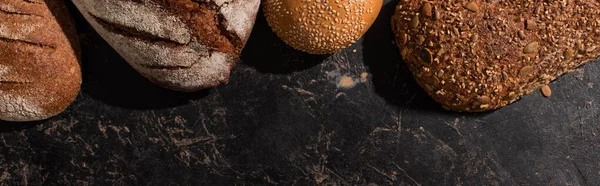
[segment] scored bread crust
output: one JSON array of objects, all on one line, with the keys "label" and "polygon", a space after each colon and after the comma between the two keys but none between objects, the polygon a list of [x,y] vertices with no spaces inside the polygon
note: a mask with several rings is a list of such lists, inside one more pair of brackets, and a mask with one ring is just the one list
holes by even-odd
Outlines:
[{"label": "scored bread crust", "polygon": [[392,25],[401,54],[416,80],[426,91],[429,95],[442,104],[445,109],[457,111],[478,112],[497,109],[518,100],[521,96],[528,93],[585,63],[597,58],[600,52],[600,1],[592,0],[534,1],[530,0],[499,1],[478,0],[470,1],[448,0],[443,1],[401,0],[392,19]]},{"label": "scored bread crust", "polygon": [[75,29],[64,0],[45,1],[41,0],[5,0],[0,3],[0,120],[15,121],[27,121],[42,120],[58,114],[68,107],[76,97],[79,91],[81,83],[81,74],[79,62],[79,48]]},{"label": "scored bread crust", "polygon": [[231,70],[239,58],[242,49],[247,41],[253,26],[260,3],[260,0],[209,0],[205,1],[177,0],[73,0],[74,3],[97,32],[133,67],[144,76],[156,84],[169,89],[181,91],[195,91],[216,86],[223,83],[227,83]]}]

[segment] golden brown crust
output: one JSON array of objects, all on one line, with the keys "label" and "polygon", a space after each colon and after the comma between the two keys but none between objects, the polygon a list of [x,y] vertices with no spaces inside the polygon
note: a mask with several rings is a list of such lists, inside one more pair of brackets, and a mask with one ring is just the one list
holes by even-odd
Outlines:
[{"label": "golden brown crust", "polygon": [[327,0],[317,1],[295,0],[266,0],[264,4],[263,8],[266,19],[273,30],[282,40],[291,46],[299,50],[314,54],[330,54],[347,47],[355,42],[369,29],[377,17],[382,6],[382,0]]},{"label": "golden brown crust", "polygon": [[174,15],[178,16],[185,20],[192,30],[192,32],[199,40],[210,48],[226,53],[240,54],[243,45],[239,37],[234,33],[225,28],[223,17],[219,10],[222,6],[226,6],[229,4],[218,5],[213,1],[203,1],[181,0],[152,0],[164,7]]},{"label": "golden brown crust", "polygon": [[600,53],[600,24],[597,19],[600,15],[600,1],[590,0],[541,1],[524,0],[506,1],[486,1],[482,0],[466,1],[449,0],[443,1],[402,0],[397,7],[392,22],[400,52],[417,81],[429,95],[442,104],[444,108],[456,111],[477,112],[497,109],[518,100],[518,98],[555,79],[559,76],[597,57]]},{"label": "golden brown crust", "polygon": [[78,94],[81,82],[81,73],[78,59],[79,51],[75,28],[63,0],[51,1],[34,1],[8,0],[0,3],[0,120],[23,121],[42,120],[62,112],[75,98]]}]

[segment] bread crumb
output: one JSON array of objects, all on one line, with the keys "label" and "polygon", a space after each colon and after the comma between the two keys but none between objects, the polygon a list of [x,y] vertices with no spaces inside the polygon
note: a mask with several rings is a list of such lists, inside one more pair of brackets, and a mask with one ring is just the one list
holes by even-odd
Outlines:
[{"label": "bread crumb", "polygon": [[346,95],[342,92],[338,92],[340,93],[336,94],[335,98],[337,99],[343,96],[344,96]]},{"label": "bread crumb", "polygon": [[366,80],[367,79],[369,74],[367,72],[363,72],[362,74],[361,72],[361,78],[362,80]]},{"label": "bread crumb", "polygon": [[370,73],[364,72],[362,74],[361,72],[360,79],[360,83],[364,83],[367,82],[369,74]]},{"label": "bread crumb", "polygon": [[573,70],[573,74],[576,79],[581,81],[582,80],[584,79],[585,75],[585,69],[581,68],[580,68]]},{"label": "bread crumb", "polygon": [[338,82],[338,87],[345,88],[351,88],[355,86],[356,84],[356,83],[353,79],[353,78],[346,76],[342,76],[340,79],[339,84]]},{"label": "bread crumb", "polygon": [[351,52],[356,53],[358,51],[355,49]]}]

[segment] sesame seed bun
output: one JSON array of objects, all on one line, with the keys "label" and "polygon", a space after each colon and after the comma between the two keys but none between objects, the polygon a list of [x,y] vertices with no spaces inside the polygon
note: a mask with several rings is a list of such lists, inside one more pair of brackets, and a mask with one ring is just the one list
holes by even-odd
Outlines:
[{"label": "sesame seed bun", "polygon": [[330,54],[349,46],[361,37],[370,27],[375,20],[382,6],[382,0],[268,0],[264,2],[263,10],[269,24],[275,33],[285,42],[289,45],[299,50],[314,54]]}]

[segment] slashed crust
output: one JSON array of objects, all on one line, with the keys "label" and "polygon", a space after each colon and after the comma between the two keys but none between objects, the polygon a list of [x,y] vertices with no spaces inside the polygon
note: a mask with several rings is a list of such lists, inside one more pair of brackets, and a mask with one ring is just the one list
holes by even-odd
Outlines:
[{"label": "slashed crust", "polygon": [[231,70],[238,59],[242,49],[248,39],[254,23],[260,0],[216,0],[204,1],[182,0],[73,0],[75,4],[98,33],[131,65],[139,72],[153,82],[166,88],[181,91],[193,91],[216,86],[223,83],[227,83]]},{"label": "slashed crust", "polygon": [[65,4],[64,0],[49,1],[35,0],[5,0],[0,3],[0,120],[15,121],[25,121],[42,120],[58,114],[64,110],[75,98],[79,91],[81,83],[81,73],[78,59],[79,53],[79,48],[75,29]]}]

